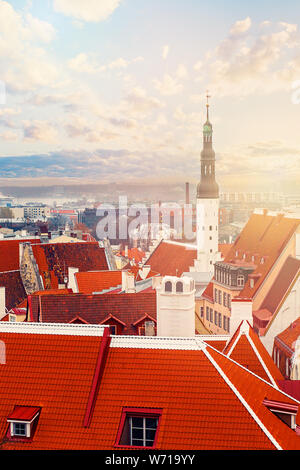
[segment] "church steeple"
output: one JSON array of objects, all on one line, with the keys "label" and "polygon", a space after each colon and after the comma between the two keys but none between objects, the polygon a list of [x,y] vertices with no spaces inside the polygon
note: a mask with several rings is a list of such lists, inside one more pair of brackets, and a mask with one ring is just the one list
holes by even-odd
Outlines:
[{"label": "church steeple", "polygon": [[209,99],[210,97],[207,93],[207,102],[206,106],[207,112],[206,111],[207,117],[205,124],[204,122],[203,131],[203,149],[201,153],[201,178],[200,182],[197,187],[197,198],[208,198],[210,199],[219,198],[219,188],[216,182],[215,177],[215,153],[212,146],[212,136],[213,132],[212,125],[209,120]]}]

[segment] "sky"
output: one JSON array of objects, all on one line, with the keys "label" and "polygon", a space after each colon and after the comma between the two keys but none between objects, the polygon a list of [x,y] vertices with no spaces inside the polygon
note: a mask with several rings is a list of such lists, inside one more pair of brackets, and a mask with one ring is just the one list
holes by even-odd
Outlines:
[{"label": "sky", "polygon": [[195,184],[200,178],[200,158],[207,89],[210,96],[210,118],[213,125],[217,179],[222,191],[235,190],[296,191],[300,175],[300,31],[300,4],[295,0],[255,0],[249,1],[229,0],[92,0],[0,0],[0,185],[36,186],[52,184],[90,183],[156,186],[184,186],[185,180]]}]

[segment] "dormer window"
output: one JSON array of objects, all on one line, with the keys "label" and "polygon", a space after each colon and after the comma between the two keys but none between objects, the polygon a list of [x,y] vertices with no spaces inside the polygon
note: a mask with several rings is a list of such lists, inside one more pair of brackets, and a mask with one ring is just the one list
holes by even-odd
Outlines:
[{"label": "dormer window", "polygon": [[33,437],[37,424],[39,415],[41,410],[40,407],[20,406],[15,406],[15,407],[11,414],[8,416],[7,421],[9,423],[8,436],[11,439],[19,439],[17,438],[25,439],[29,439]]},{"label": "dormer window", "polygon": [[298,410],[298,404],[283,403],[270,400],[264,398],[263,403],[269,410],[289,427],[294,430],[296,429],[296,417]]},{"label": "dormer window", "polygon": [[123,408],[123,410],[115,446],[117,447],[150,448],[155,448],[162,411],[161,409],[133,408]]}]

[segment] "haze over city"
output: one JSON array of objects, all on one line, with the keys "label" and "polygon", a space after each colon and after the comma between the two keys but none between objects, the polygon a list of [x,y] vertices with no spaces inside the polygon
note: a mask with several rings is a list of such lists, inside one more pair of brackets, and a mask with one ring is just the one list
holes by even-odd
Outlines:
[{"label": "haze over city", "polygon": [[300,78],[299,33],[298,21],[300,6],[294,0],[241,2],[234,0],[216,0],[212,2],[165,0],[114,0],[103,2],[96,1],[54,0],[43,2],[23,0],[0,0],[0,63],[2,91],[0,106],[0,184],[3,193],[12,193],[21,187],[37,187],[31,194],[53,191],[51,187],[77,186],[79,194],[83,184],[94,188],[116,184],[121,192],[130,189],[135,196],[156,197],[179,197],[183,195],[185,180],[196,185],[200,174],[200,156],[207,90],[209,90],[219,184],[222,191],[274,191],[274,182],[278,191],[297,192],[300,164],[299,106],[297,92]]}]

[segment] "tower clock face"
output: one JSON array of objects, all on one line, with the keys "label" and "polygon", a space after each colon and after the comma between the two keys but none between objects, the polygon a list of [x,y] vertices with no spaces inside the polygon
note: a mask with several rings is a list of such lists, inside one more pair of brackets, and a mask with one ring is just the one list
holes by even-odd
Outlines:
[{"label": "tower clock face", "polygon": [[205,132],[203,133],[210,133],[211,131],[211,126],[207,125],[204,125],[203,131]]}]

